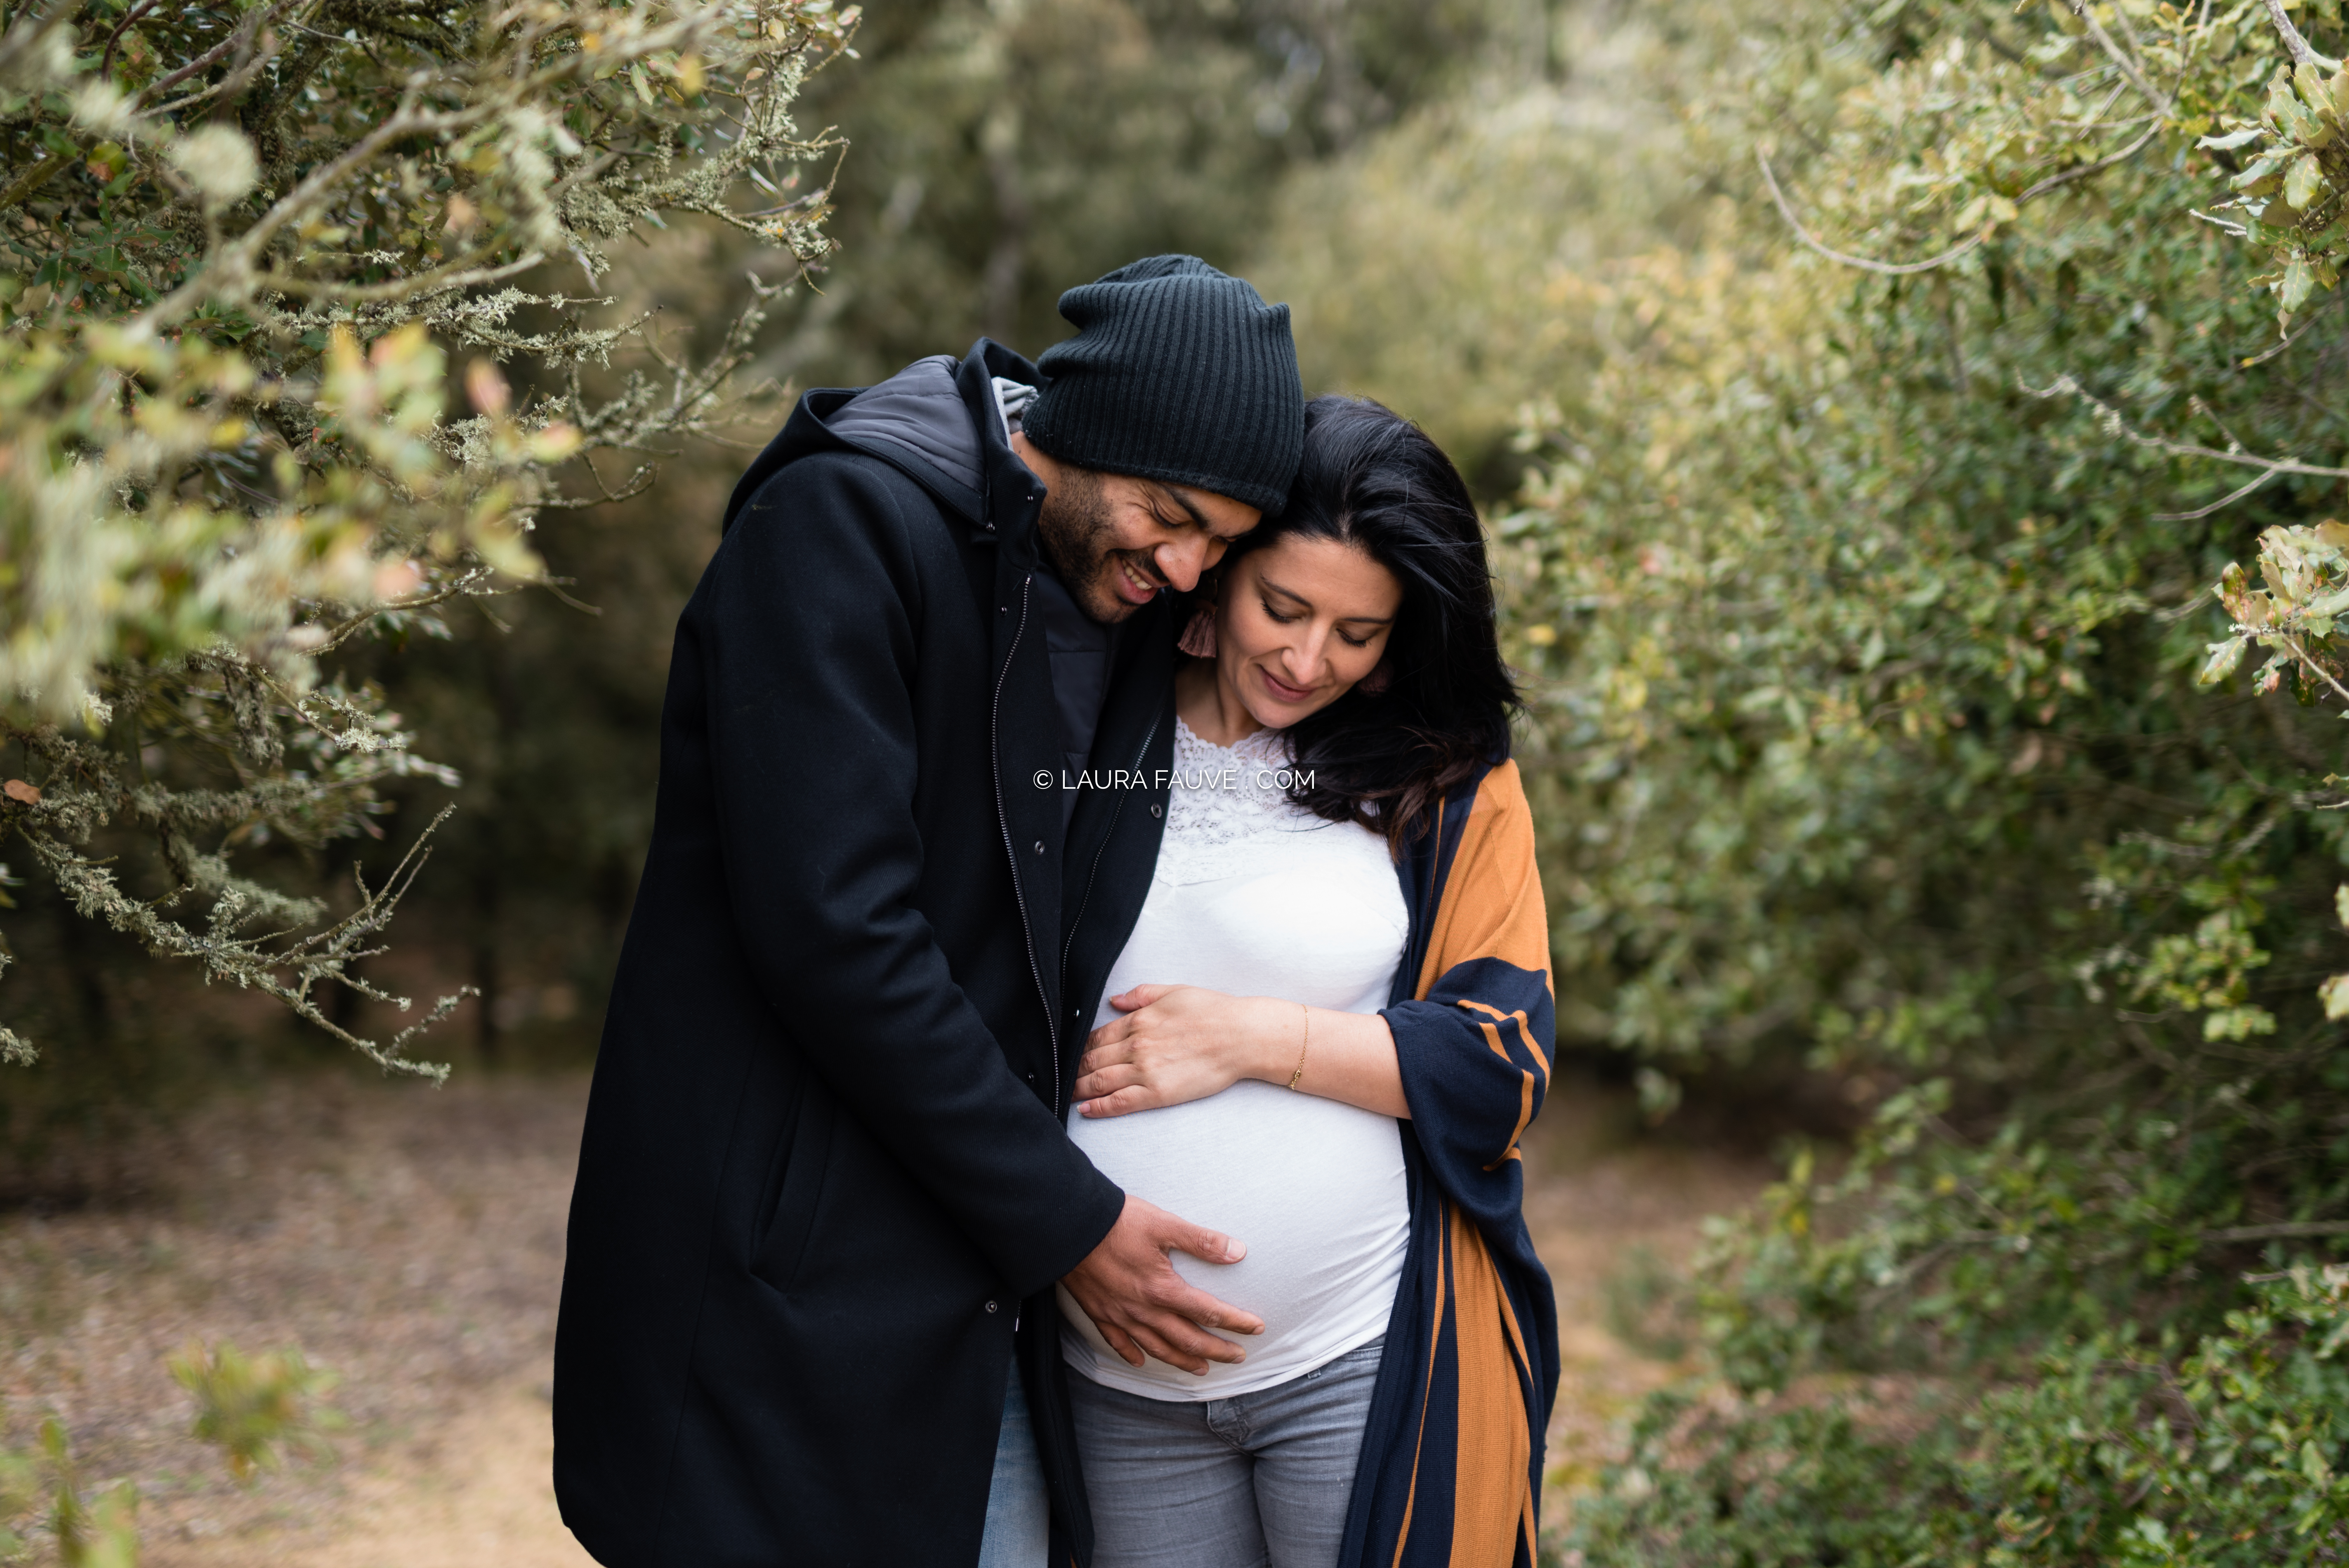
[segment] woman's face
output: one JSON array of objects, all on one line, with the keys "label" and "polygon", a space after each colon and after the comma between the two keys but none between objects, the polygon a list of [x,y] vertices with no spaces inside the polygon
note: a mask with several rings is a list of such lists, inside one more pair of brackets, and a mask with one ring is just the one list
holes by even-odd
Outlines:
[{"label": "woman's face", "polygon": [[1268,728],[1286,728],[1334,702],[1374,670],[1384,652],[1403,597],[1401,585],[1389,569],[1354,544],[1288,534],[1272,546],[1250,552],[1233,563],[1223,583],[1216,624],[1218,672],[1256,721]]}]

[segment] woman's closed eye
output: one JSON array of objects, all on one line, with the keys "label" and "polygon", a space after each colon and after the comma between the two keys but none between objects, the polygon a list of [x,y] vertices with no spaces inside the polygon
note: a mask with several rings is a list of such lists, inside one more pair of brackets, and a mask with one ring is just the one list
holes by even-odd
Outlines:
[{"label": "woman's closed eye", "polygon": [[[1286,626],[1304,619],[1304,610],[1288,610],[1285,614],[1269,599],[1266,599],[1259,593],[1256,603],[1264,605],[1264,614],[1273,624]],[[1336,626],[1339,636],[1349,648],[1370,648],[1370,639],[1365,636],[1355,636],[1343,626]]]},{"label": "woman's closed eye", "polygon": [[[1259,603],[1267,617],[1278,624],[1289,624],[1302,618],[1302,612],[1282,613],[1270,599],[1260,596]],[[1358,637],[1352,635],[1340,625],[1333,629],[1340,641],[1349,646],[1359,648],[1369,646],[1374,636],[1375,633]]]}]

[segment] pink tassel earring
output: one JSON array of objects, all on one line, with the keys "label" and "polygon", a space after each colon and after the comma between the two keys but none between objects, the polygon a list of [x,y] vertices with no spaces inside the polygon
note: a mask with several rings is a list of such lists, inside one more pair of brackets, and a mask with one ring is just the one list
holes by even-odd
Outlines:
[{"label": "pink tassel earring", "polygon": [[1185,654],[1205,659],[1213,659],[1218,651],[1215,627],[1215,608],[1211,599],[1198,604],[1178,641],[1178,649]]}]

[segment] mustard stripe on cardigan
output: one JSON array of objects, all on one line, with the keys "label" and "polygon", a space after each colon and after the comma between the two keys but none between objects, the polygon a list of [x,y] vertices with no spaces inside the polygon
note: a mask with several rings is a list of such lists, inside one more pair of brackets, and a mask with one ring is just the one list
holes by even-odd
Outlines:
[{"label": "mustard stripe on cardigan", "polygon": [[1388,1010],[1412,1119],[1402,1130],[1413,1198],[1410,1253],[1389,1330],[1340,1560],[1344,1568],[1533,1568],[1543,1439],[1556,1389],[1557,1359],[1553,1292],[1522,1222],[1523,1169],[1516,1147],[1548,1088],[1555,1027],[1546,918],[1535,862],[1532,821],[1514,763],[1503,762],[1446,803],[1400,867],[1412,927],[1406,959]]}]

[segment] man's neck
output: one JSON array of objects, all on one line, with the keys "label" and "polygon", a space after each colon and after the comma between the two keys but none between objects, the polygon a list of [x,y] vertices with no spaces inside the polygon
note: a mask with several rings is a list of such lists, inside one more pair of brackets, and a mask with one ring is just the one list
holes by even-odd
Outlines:
[{"label": "man's neck", "polygon": [[1063,479],[1062,465],[1031,443],[1023,431],[1013,431],[1009,438],[1014,455],[1045,485],[1048,493],[1061,483]]}]

